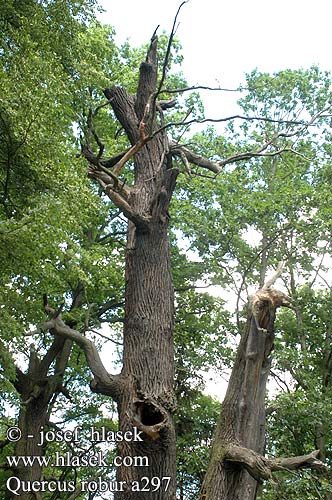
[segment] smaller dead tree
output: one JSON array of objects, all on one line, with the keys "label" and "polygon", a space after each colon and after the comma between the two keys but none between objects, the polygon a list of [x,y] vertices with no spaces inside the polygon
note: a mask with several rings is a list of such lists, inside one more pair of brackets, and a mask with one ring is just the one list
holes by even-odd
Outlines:
[{"label": "smaller dead tree", "polygon": [[308,455],[289,458],[267,458],[263,456],[265,445],[265,406],[266,386],[271,364],[271,353],[274,341],[274,325],[277,307],[292,307],[290,298],[283,293],[272,288],[272,286],[281,273],[283,265],[280,265],[273,277],[269,280],[250,298],[247,324],[239,345],[225,398],[221,406],[221,411],[212,446],[211,458],[201,491],[200,500],[255,500],[258,484],[265,480],[271,479],[273,471],[292,470],[306,467],[313,468],[324,468],[324,464],[317,458],[319,451],[314,451]]}]

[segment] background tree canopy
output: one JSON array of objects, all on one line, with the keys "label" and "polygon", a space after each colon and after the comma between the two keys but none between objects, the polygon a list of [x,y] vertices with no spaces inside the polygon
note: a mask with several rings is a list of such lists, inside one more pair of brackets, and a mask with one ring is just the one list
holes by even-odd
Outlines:
[{"label": "background tree canopy", "polygon": [[[281,287],[293,300],[293,309],[278,313],[267,413],[266,454],[273,456],[304,455],[317,448],[321,459],[330,467],[332,458],[331,411],[332,356],[331,283],[331,75],[317,67],[266,74],[256,70],[247,75],[238,103],[241,119],[228,120],[223,128],[195,124],[207,119],[198,89],[178,91],[190,87],[181,71],[181,42],[175,39],[170,53],[169,36],[160,34],[158,47],[160,94],[158,104],[165,113],[156,123],[167,131],[174,162],[180,173],[169,210],[172,274],[175,293],[175,365],[174,388],[178,403],[175,419],[177,450],[177,496],[182,500],[197,499],[208,464],[210,444],[221,405],[205,393],[206,378],[229,377],[240,336],[244,331],[248,296],[264,284],[267,274],[282,260],[286,261]],[[35,454],[24,445],[19,449],[6,439],[6,430],[15,424],[27,429],[36,410],[46,429],[67,429],[79,424],[85,437],[91,425],[116,430],[118,417],[114,401],[90,384],[91,376],[81,345],[41,327],[50,315],[61,315],[64,324],[95,344],[108,371],[119,371],[123,354],[127,218],[92,175],[87,175],[87,160],[97,158],[105,170],[113,166],[106,158],[119,160],[131,144],[102,90],[116,85],[134,94],[139,83],[139,69],[149,47],[116,46],[113,28],[97,21],[95,1],[10,1],[0,6],[0,139],[0,379],[1,389],[0,412],[0,498],[7,500],[6,481],[13,473],[5,459],[10,454]],[[332,498],[331,473],[307,470],[299,473],[282,472],[260,486],[257,498],[318,500]],[[115,467],[46,467],[40,468],[44,478],[74,482],[75,492],[43,492],[44,499],[93,497],[79,492],[79,483],[92,477],[114,478]],[[100,448],[86,438],[79,443],[50,443],[37,454],[48,456],[68,451],[80,457]],[[134,158],[130,157],[118,179],[123,189],[134,186],[137,174]],[[110,464],[117,451],[111,446],[105,452]]]}]

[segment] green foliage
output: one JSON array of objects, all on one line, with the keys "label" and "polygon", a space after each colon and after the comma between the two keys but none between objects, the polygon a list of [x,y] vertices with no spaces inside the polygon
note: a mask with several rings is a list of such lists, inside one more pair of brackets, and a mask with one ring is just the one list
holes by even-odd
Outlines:
[{"label": "green foliage", "polygon": [[[29,347],[33,343],[40,359],[47,353],[53,338],[45,333],[25,336],[45,321],[42,298],[46,293],[50,307],[57,309],[61,306],[63,320],[90,336],[102,351],[110,350],[109,343],[97,333],[102,328],[102,334],[118,340],[123,311],[124,277],[123,267],[126,224],[116,209],[102,197],[86,176],[86,165],[77,155],[79,147],[78,134],[89,135],[87,123],[92,115],[95,132],[104,144],[106,153],[110,156],[127,148],[127,141],[117,129],[117,125],[105,103],[103,87],[122,84],[134,93],[137,80],[137,71],[145,48],[133,49],[127,44],[119,50],[114,44],[112,28],[98,24],[92,15],[93,2],[10,2],[1,7],[1,53],[0,78],[2,90],[0,102],[0,249],[2,256],[0,306],[0,380],[6,404],[0,408],[3,436],[8,412],[16,417],[20,404],[13,384],[16,376],[15,361],[24,372],[29,362]],[[193,286],[205,271],[202,267],[192,273],[192,264],[177,252],[175,240],[174,255],[187,266],[176,279],[180,287],[189,288],[179,292],[178,343],[189,340],[193,349],[182,351],[179,346],[178,361],[187,367],[181,390],[190,390],[190,384],[200,384],[202,370],[208,370],[217,357],[220,366],[228,351],[223,344],[225,329],[219,324],[229,320],[216,310],[216,302],[206,295],[194,293]],[[91,395],[88,385],[90,377],[82,351],[74,344],[65,376],[67,394],[56,394],[50,405],[51,421],[57,421],[60,428],[81,424],[83,436],[90,425],[105,425],[105,414],[109,416],[107,426],[114,426],[115,417],[113,405],[103,396]],[[68,480],[78,476],[83,480],[100,472],[85,468],[74,470],[45,468],[44,477],[57,477]],[[164,83],[165,88],[185,87],[183,76],[169,72]],[[183,99],[184,105],[190,105],[193,114],[204,112],[197,94]],[[58,443],[50,443],[45,451],[48,456],[68,449]],[[169,121],[181,121],[185,114],[178,105],[170,114]],[[180,46],[176,41],[176,50],[169,60],[170,65],[181,63]],[[163,62],[168,41],[164,34],[161,38],[159,59]],[[113,328],[105,333],[103,323],[110,323]],[[204,359],[204,343],[208,345],[209,355]],[[98,144],[91,138],[92,149],[98,151]],[[91,443],[83,441],[82,447],[88,451]],[[3,449],[3,455],[11,451],[7,444]],[[188,315],[182,317],[182,307],[186,308]],[[211,340],[208,333],[213,327],[214,336]],[[196,472],[191,470],[185,484]],[[204,431],[210,434],[212,427]]]},{"label": "green foliage", "polygon": [[[96,87],[105,84],[112,68],[111,60],[115,52],[111,29],[91,22],[91,12],[94,2],[46,2],[42,5],[33,1],[24,5],[8,4],[7,9],[14,9],[19,23],[18,29],[14,29],[5,10],[2,21],[7,32],[2,45],[4,57],[0,75],[3,91],[0,106],[1,119],[0,176],[2,191],[1,197],[0,246],[3,257],[2,278],[3,339],[22,337],[22,331],[42,320],[41,298],[44,292],[55,299],[55,307],[63,300],[67,301],[79,286],[85,286],[86,304],[99,303],[122,296],[121,288],[114,293],[110,286],[110,273],[118,284],[122,281],[119,251],[114,254],[114,245],[109,234],[121,227],[115,213],[110,213],[107,205],[91,187],[85,173],[85,163],[75,158],[76,148],[73,124],[82,108],[91,102],[91,83]],[[89,64],[83,55],[85,49],[89,57]],[[100,68],[102,53],[104,65]],[[86,24],[89,20],[90,26],[88,31]],[[91,227],[96,232],[91,236]],[[48,36],[50,30],[54,38]]]},{"label": "green foliage", "polygon": [[254,111],[259,116],[268,116],[282,119],[295,120],[299,120],[299,110],[304,111],[304,110],[312,116],[325,108],[331,95],[330,80],[330,73],[321,71],[317,66],[313,66],[309,69],[291,70],[289,69],[280,71],[272,75],[255,70],[250,74],[246,75],[246,96],[240,99],[239,103],[243,109]]},{"label": "green foliage", "polygon": [[272,487],[268,485],[264,485],[258,495],[257,500],[263,500],[296,499],[298,498],[312,500],[330,500],[332,491],[330,480],[323,477],[320,477],[309,471],[300,471],[302,472],[290,473],[277,473],[275,483]]},{"label": "green foliage", "polygon": [[[278,409],[269,416],[267,452],[274,456],[288,456],[305,454],[322,445],[327,461],[331,462],[331,400],[330,396],[331,358],[330,316],[331,306],[330,292],[314,290],[328,285],[327,273],[329,266],[323,264],[330,259],[331,222],[331,190],[329,117],[322,111],[330,105],[331,76],[315,68],[305,71],[284,71],[274,75],[261,74],[256,71],[247,77],[245,96],[239,101],[244,113],[276,120],[291,120],[298,123],[288,124],[284,135],[292,133],[311,116],[323,112],[313,128],[305,129],[294,144],[291,137],[280,135],[274,148],[285,149],[281,155],[246,159],[226,167],[218,177],[187,175],[179,180],[172,216],[173,224],[185,238],[187,248],[195,258],[194,267],[205,268],[205,280],[232,289],[237,294],[239,308],[253,288],[258,288],[270,266],[274,267],[282,260],[287,260],[284,282],[285,290],[293,297],[295,311],[282,311],[279,315],[276,334],[274,371],[283,379],[286,372],[288,387],[269,402]],[[270,121],[249,121],[239,126],[231,123],[222,138],[211,128],[194,136],[191,146],[197,153],[217,161],[241,152],[256,150],[283,130],[284,124]],[[280,474],[275,485],[265,484],[260,497],[265,499],[290,498],[316,499],[329,497],[328,479],[315,473],[306,472],[302,474]],[[193,348],[193,340],[186,334],[186,343]],[[240,328],[242,311],[238,311],[238,324]],[[299,287],[298,283],[308,282],[306,286]]]},{"label": "green foliage", "polygon": [[[46,320],[43,308],[43,295],[47,294],[50,305],[56,309],[62,305],[64,317],[79,330],[99,328],[104,321],[112,322],[121,319],[123,300],[123,263],[122,253],[125,224],[116,210],[103,200],[87,178],[85,163],[77,157],[78,148],[77,133],[79,118],[91,105],[91,92],[97,93],[108,80],[110,70],[115,67],[115,52],[111,28],[99,26],[92,18],[93,2],[7,2],[1,6],[1,53],[0,78],[2,91],[0,105],[0,247],[2,259],[0,279],[0,328],[1,394],[5,402],[0,408],[3,436],[8,412],[16,417],[20,403],[13,385],[16,376],[14,361],[24,371],[29,361],[29,346],[33,341],[40,358],[45,355],[52,341],[51,335],[39,334],[29,338],[24,335]],[[57,393],[50,404],[51,420],[78,423],[92,424],[101,419],[104,398],[90,395],[90,377],[82,351],[74,346],[66,373],[66,386],[71,399]],[[92,471],[79,470],[80,476],[87,478]],[[1,454],[12,453],[11,447],[6,444]],[[54,471],[45,470],[45,478],[54,475]],[[101,69],[99,58],[104,54],[104,65]],[[47,449],[48,456],[53,452],[54,444]],[[68,470],[58,470],[57,474],[68,474]],[[86,63],[85,49],[90,60]]]},{"label": "green foliage", "polygon": [[179,399],[179,406],[176,417],[177,445],[177,458],[178,486],[179,496],[188,500],[193,500],[196,498],[204,477],[208,462],[209,456],[209,448],[211,441],[213,432],[220,408],[220,404],[209,397],[204,395],[199,392],[194,392],[191,396],[187,395]]},{"label": "green foliage", "polygon": [[[297,289],[296,302],[297,314],[288,311],[279,313],[276,333],[275,354],[275,364],[279,373],[288,373],[289,382],[287,390],[279,392],[270,402],[276,409],[271,414],[268,420],[268,431],[267,452],[276,456],[289,456],[306,454],[317,448],[321,448],[328,465],[332,459],[332,443],[331,424],[332,402],[330,387],[331,383],[331,367],[328,360],[331,355],[330,319],[331,301],[330,291],[315,290],[306,285]],[[290,498],[297,498],[300,490],[303,499],[312,499],[329,498],[330,491],[328,475],[311,472],[304,472],[297,476],[284,474],[277,481],[277,488],[265,485],[263,499]]]},{"label": "green foliage", "polygon": [[[234,289],[242,282],[239,292],[243,291],[245,284],[258,283],[263,257],[271,266],[288,257],[296,263],[298,271],[306,278],[313,269],[316,256],[330,239],[330,215],[329,156],[321,157],[321,144],[329,144],[328,135],[329,118],[323,114],[315,123],[315,127],[304,130],[294,144],[291,136],[309,116],[325,109],[330,101],[330,75],[313,68],[307,71],[285,71],[271,76],[254,72],[247,77],[246,95],[239,102],[245,114],[263,117],[267,120],[296,120],[297,123],[287,125],[286,130],[283,123],[264,121],[246,121],[236,132],[230,127],[221,138],[212,128],[194,136],[194,148],[197,153],[217,161],[238,153],[258,150],[263,144],[282,132],[270,154],[278,148],[285,151],[279,155],[249,159],[226,166],[216,179],[212,176],[183,178],[179,181],[175,212],[176,222],[191,244],[190,249],[197,252],[210,272],[218,283],[232,284]],[[289,116],[292,109],[295,116]]]},{"label": "green foliage", "polygon": [[[233,343],[238,330],[225,302],[195,288],[209,283],[233,290],[246,301],[250,285],[259,286],[261,270],[287,257],[290,277],[284,284],[294,296],[298,314],[288,311],[279,316],[275,349],[278,369],[288,371],[293,381],[289,390],[274,397],[278,409],[269,418],[268,451],[275,455],[304,454],[316,446],[318,423],[323,428],[327,460],[331,462],[331,367],[327,360],[331,353],[330,324],[331,298],[328,292],[315,292],[309,286],[295,287],[294,279],[311,280],[320,256],[329,254],[331,237],[331,137],[329,118],[322,114],[314,128],[305,129],[295,145],[290,135],[302,121],[324,109],[331,100],[330,75],[314,67],[308,70],[286,70],[273,75],[251,72],[239,104],[244,113],[293,122],[275,144],[285,151],[279,156],[249,158],[226,167],[218,177],[194,167],[180,176],[171,210],[171,231],[173,275],[176,293],[176,372],[175,388],[180,401],[177,416],[179,491],[186,499],[196,498],[208,460],[208,449],[220,405],[201,393],[204,375],[213,368],[219,372],[232,365]],[[48,334],[25,335],[45,320],[41,297],[46,293],[54,310],[62,306],[63,319],[95,340],[100,350],[111,349],[97,333],[105,322],[113,326],[107,335],[118,342],[123,311],[125,220],[86,177],[86,165],[79,157],[79,134],[91,140],[91,151],[99,152],[98,136],[110,157],[129,146],[104,99],[103,88],[121,84],[134,94],[136,90],[138,69],[147,48],[115,47],[112,27],[100,25],[93,16],[94,1],[9,1],[0,6],[0,83],[0,252],[2,257],[0,280],[0,380],[6,404],[0,407],[0,414],[5,415],[10,405],[18,409],[19,401],[13,385],[15,379],[14,360],[26,369],[31,341],[41,357],[46,353],[52,340]],[[57,394],[50,408],[51,416],[67,424],[81,424],[84,433],[92,424],[114,426],[114,406],[101,396],[92,396],[87,386],[90,378],[81,349],[74,345],[65,379],[72,399]],[[212,127],[189,137],[184,126],[169,130],[172,138],[215,161],[259,147],[278,133],[284,125],[266,120],[230,124],[221,137]],[[325,478],[306,473],[296,479],[290,474],[275,487],[264,486],[264,499],[288,498],[319,499],[331,489]],[[205,112],[198,93],[180,94],[177,105],[168,113],[167,123],[180,122],[186,117],[202,118]],[[186,80],[178,69],[182,60],[180,43],[176,40],[163,88],[170,89],[186,87]],[[167,36],[161,34],[159,50],[159,79],[168,43]],[[45,470],[45,477],[56,474],[76,475],[76,471]],[[130,161],[124,176],[129,185],[133,175]],[[0,422],[1,436],[9,422],[5,417]],[[77,471],[84,479],[93,472],[88,469]],[[161,98],[174,98],[172,93],[163,92]],[[57,448],[54,442],[47,451],[52,454]],[[94,138],[88,123],[93,118]],[[6,446],[1,452],[0,459],[10,449]],[[86,451],[92,443],[84,442]]]}]

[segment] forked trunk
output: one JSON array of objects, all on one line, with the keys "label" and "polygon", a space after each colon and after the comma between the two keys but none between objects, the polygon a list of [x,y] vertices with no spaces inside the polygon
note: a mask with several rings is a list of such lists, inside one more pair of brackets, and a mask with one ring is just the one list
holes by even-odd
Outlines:
[{"label": "forked trunk", "polygon": [[[17,369],[16,378],[14,384],[22,400],[18,423],[20,437],[15,445],[14,454],[16,458],[23,457],[31,457],[32,461],[31,465],[25,465],[21,460],[17,466],[11,467],[12,473],[10,483],[6,489],[6,500],[19,498],[12,490],[16,492],[21,500],[33,500],[42,498],[42,493],[37,489],[42,479],[42,462],[45,451],[44,433],[48,431],[48,418],[50,410],[50,402],[62,388],[64,369],[67,365],[71,350],[72,342],[63,338],[56,336],[44,357],[40,359],[32,346],[31,350],[28,371],[26,374]],[[49,375],[48,370],[55,359],[54,373]],[[37,486],[33,488],[34,481]]]}]

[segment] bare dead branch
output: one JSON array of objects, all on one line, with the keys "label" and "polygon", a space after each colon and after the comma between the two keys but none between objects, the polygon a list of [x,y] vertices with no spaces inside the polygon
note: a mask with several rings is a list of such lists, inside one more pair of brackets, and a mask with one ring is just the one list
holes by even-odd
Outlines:
[{"label": "bare dead branch", "polygon": [[272,472],[279,471],[283,471],[296,470],[302,468],[319,469],[317,470],[327,469],[324,463],[317,459],[320,450],[316,450],[307,455],[287,458],[267,458],[252,450],[238,445],[232,444],[227,449],[224,458],[227,461],[243,465],[245,468],[253,478],[260,482],[263,480],[268,480],[272,478]]},{"label": "bare dead branch", "polygon": [[91,165],[90,164],[90,168],[87,174],[92,178],[98,181],[102,181],[105,185],[112,186],[113,190],[117,192],[127,201],[129,198],[131,190],[126,184],[126,181],[118,178],[112,171],[106,168],[101,164],[97,165],[99,166]]},{"label": "bare dead branch", "polygon": [[[303,126],[291,132],[279,132],[275,134],[268,140],[264,142],[262,146],[256,150],[238,154],[225,159],[220,162],[218,162],[220,166],[224,166],[227,164],[243,160],[261,156],[268,157],[274,157],[284,152],[291,152],[300,156],[304,158],[305,160],[310,161],[310,160],[300,153],[290,147],[286,147],[276,150],[272,152],[266,152],[269,146],[274,145],[279,138],[290,138],[296,136],[297,138],[315,122],[319,116],[326,111],[326,109],[316,113],[308,122],[302,123],[304,122],[280,121],[280,122],[288,125],[299,124]],[[268,118],[267,121],[271,121]],[[271,120],[272,122],[275,120]]]},{"label": "bare dead branch", "polygon": [[244,152],[225,159],[218,162],[218,166],[222,167],[230,163],[261,156],[268,156],[273,157],[284,152],[291,152],[295,154],[298,154],[309,161],[310,160],[290,147],[285,147],[272,152],[267,152],[267,149],[274,144],[280,138],[290,138],[296,136],[298,137],[314,123],[328,109],[323,109],[315,114],[310,120],[306,122],[297,120],[280,120],[264,117],[251,117],[240,115],[235,115],[228,117],[217,119],[212,119],[208,118],[204,119],[196,119],[188,120],[185,118],[180,122],[171,122],[159,128],[152,134],[151,138],[166,129],[175,126],[187,126],[194,123],[199,124],[210,122],[213,123],[220,123],[238,119],[248,121],[261,121],[271,123],[276,123],[290,126],[291,125],[298,125],[301,127],[289,132],[279,132],[275,134],[261,146],[256,150]]},{"label": "bare dead branch", "polygon": [[135,212],[127,201],[117,192],[113,190],[114,184],[108,185],[100,178],[96,177],[96,179],[104,191],[118,208],[120,208],[123,213],[127,219],[131,220],[135,225],[143,230],[148,231],[149,228],[150,218],[142,216]]},{"label": "bare dead branch", "polygon": [[[97,156],[94,156],[90,149],[86,146],[82,148],[82,153],[89,162],[91,166],[90,169],[90,176],[96,179],[104,189],[104,184],[107,184],[109,190],[113,186],[116,191],[120,183],[118,177],[127,161],[129,161],[150,139],[145,130],[145,123],[141,120],[139,127],[140,136],[138,141],[129,149],[115,157],[117,163],[113,163],[115,159],[111,159],[105,162],[99,161],[103,151],[103,145],[101,144],[100,150]],[[122,189],[127,199],[129,195],[129,190],[123,184]],[[104,172],[109,178],[109,182],[99,173],[99,171]],[[113,167],[112,171],[105,167],[105,164]],[[122,210],[122,206],[118,205]]]},{"label": "bare dead branch", "polygon": [[182,160],[184,165],[187,172],[187,173],[191,175],[192,172],[191,171],[190,164],[187,157],[183,151],[180,151],[180,156]]},{"label": "bare dead branch", "polygon": [[267,416],[268,416],[279,410],[280,406],[277,404],[272,404],[268,406],[267,406],[265,410],[266,417]]},{"label": "bare dead branch", "polygon": [[38,331],[46,331],[50,330],[52,333],[70,340],[74,342],[81,347],[85,355],[89,367],[95,379],[95,383],[107,389],[108,393],[109,394],[116,399],[117,392],[119,388],[119,376],[109,374],[102,363],[99,353],[94,343],[84,336],[78,331],[71,328],[62,320],[61,315],[60,315],[44,323]]},{"label": "bare dead branch", "polygon": [[286,381],[281,378],[275,371],[271,370],[270,371],[270,372],[272,376],[275,380],[277,384],[282,391],[285,391],[285,388],[288,393],[292,392]]},{"label": "bare dead branch", "polygon": [[172,108],[176,105],[177,101],[175,99],[171,99],[169,100],[158,100],[157,102],[157,106],[160,107],[161,110],[164,110]]},{"label": "bare dead branch", "polygon": [[238,120],[251,121],[261,121],[270,123],[274,123],[292,125],[306,125],[306,122],[302,121],[293,120],[289,121],[275,119],[264,117],[250,117],[242,115],[233,115],[228,117],[220,118],[206,118],[202,119],[196,118],[189,120],[184,119],[184,120],[176,122],[170,122],[161,127],[154,132],[153,136],[154,136],[166,129],[173,127],[186,126],[194,124],[213,123],[220,123],[227,122],[238,119]]},{"label": "bare dead branch", "polygon": [[202,90],[216,91],[235,92],[241,92],[242,90],[241,88],[235,89],[231,89],[219,87],[213,87],[197,85],[193,85],[195,86],[186,87],[178,89],[161,89],[160,94],[164,93],[171,94],[180,93],[189,91]]},{"label": "bare dead branch", "polygon": [[[121,346],[123,346],[123,343],[121,342],[119,342],[103,334],[99,331],[91,329],[88,330],[88,331],[97,335],[102,338],[115,344]],[[118,317],[117,322],[123,322],[123,318],[119,318]],[[116,322],[115,320],[113,323]]]},{"label": "bare dead branch", "polygon": [[94,128],[93,126],[91,129],[91,131],[93,136],[99,148],[98,154],[97,155],[97,159],[99,160],[101,158],[105,148],[104,144],[101,141]]},{"label": "bare dead branch", "polygon": [[296,381],[298,385],[306,391],[310,390],[309,389],[309,386],[307,382],[294,370],[290,363],[286,363],[285,366],[286,368],[289,372],[294,380]]},{"label": "bare dead branch", "polygon": [[116,302],[112,301],[108,301],[101,306],[97,312],[97,317],[100,318],[106,313],[111,310],[119,307],[123,307],[125,303],[123,299],[122,301]]},{"label": "bare dead branch", "polygon": [[263,152],[272,144],[266,144],[257,151],[250,151],[229,157],[217,163],[222,167],[228,164],[238,162],[240,161],[257,157],[275,157],[282,154],[282,153],[289,152],[301,157],[307,161],[310,161],[310,159],[306,157],[301,153],[297,151],[292,148],[287,147],[276,150],[272,152]]},{"label": "bare dead branch", "polygon": [[176,28],[177,19],[181,9],[188,1],[189,0],[184,0],[180,5],[178,9],[174,19],[173,24],[169,38],[165,56],[163,64],[161,80],[160,80],[158,88],[156,92],[154,100],[155,105],[155,101],[160,93],[161,90],[166,78],[167,72],[167,67],[168,67],[171,50],[175,34]]},{"label": "bare dead branch", "polygon": [[326,465],[316,458],[319,456],[320,450],[316,450],[311,453],[303,456],[299,456],[286,458],[275,458],[269,459],[272,463],[272,471],[287,470],[296,470],[300,468],[309,468],[319,470],[326,469]]},{"label": "bare dead branch", "polygon": [[[135,108],[139,119],[146,121],[148,130],[152,132],[155,116],[155,112],[157,108],[157,99],[159,95],[166,78],[172,46],[176,30],[176,25],[178,16],[183,5],[189,1],[185,0],[181,4],[178,9],[174,19],[166,50],[162,68],[162,73],[160,81],[157,88],[156,81],[150,90],[150,95],[145,97],[145,106],[142,119],[139,110],[141,110],[141,102],[143,96],[138,94],[140,103],[136,100]],[[153,64],[157,68],[156,59],[156,46],[157,38],[156,34],[157,28],[153,34],[147,56],[146,63]],[[140,78],[144,76],[144,72],[140,71]],[[176,104],[174,102],[167,107],[172,107]],[[141,71],[144,67],[144,64],[141,65]],[[155,78],[157,78],[157,72],[155,72]],[[142,87],[140,82],[138,89]],[[161,104],[159,109],[163,109]]]},{"label": "bare dead branch", "polygon": [[107,101],[101,104],[94,109],[90,108],[87,117],[87,131],[85,134],[85,145],[82,144],[82,152],[84,146],[90,150],[91,150],[91,146],[90,141],[91,135],[93,136],[99,148],[99,151],[97,155],[97,159],[100,159],[104,151],[105,146],[100,139],[93,125],[93,118],[97,115],[100,110],[111,103],[111,99],[108,99]]},{"label": "bare dead branch", "polygon": [[240,330],[239,307],[241,298],[241,294],[248,274],[252,268],[253,265],[266,249],[267,249],[279,238],[282,233],[292,227],[291,223],[287,223],[284,227],[280,228],[280,230],[275,233],[274,237],[269,240],[266,245],[262,247],[252,259],[247,267],[242,274],[242,280],[240,285],[238,289],[236,305],[237,323]]},{"label": "bare dead branch", "polygon": [[127,148],[126,150],[121,152],[110,158],[102,160],[100,162],[102,166],[109,169],[115,166],[121,159],[130,149],[131,148]]},{"label": "bare dead branch", "polygon": [[180,157],[183,161],[188,171],[190,171],[190,167],[188,170],[188,163],[192,163],[196,165],[207,169],[211,171],[216,174],[220,173],[221,169],[218,163],[212,161],[192,151],[186,147],[182,145],[171,143],[170,147],[171,149],[171,153]]},{"label": "bare dead branch", "polygon": [[287,261],[281,261],[278,265],[277,269],[276,270],[272,276],[266,281],[262,287],[262,290],[266,290],[270,288],[276,281],[281,275],[285,266],[286,262]]},{"label": "bare dead branch", "polygon": [[[161,127],[148,137],[150,141],[155,135],[172,126],[187,126],[192,123],[203,123],[209,121],[219,121],[217,122],[228,121],[237,118],[250,121],[256,120],[260,120],[268,122],[292,125],[302,125],[293,132],[279,132],[275,134],[268,140],[261,145],[258,149],[237,154],[216,162],[212,162],[200,156],[181,145],[173,146],[173,154],[178,154],[182,158],[184,153],[188,161],[207,169],[217,174],[221,172],[222,168],[228,164],[256,157],[274,157],[283,153],[288,152],[298,155],[308,161],[310,160],[291,147],[278,148],[274,151],[268,151],[269,147],[274,145],[279,138],[289,138],[297,136],[313,124],[322,111],[314,116],[310,121],[305,123],[300,121],[290,121],[286,122],[281,120],[276,120],[263,117],[248,117],[237,115],[217,120],[204,119],[202,120],[189,120],[185,117],[182,122],[177,122],[169,123]],[[180,152],[180,147],[182,152]]]},{"label": "bare dead branch", "polygon": [[149,138],[145,131],[145,124],[143,120],[139,123],[139,128],[140,136],[139,141],[135,144],[128,150],[127,150],[115,165],[113,169],[113,173],[117,178],[126,162],[132,158],[144,145],[148,142]]}]

